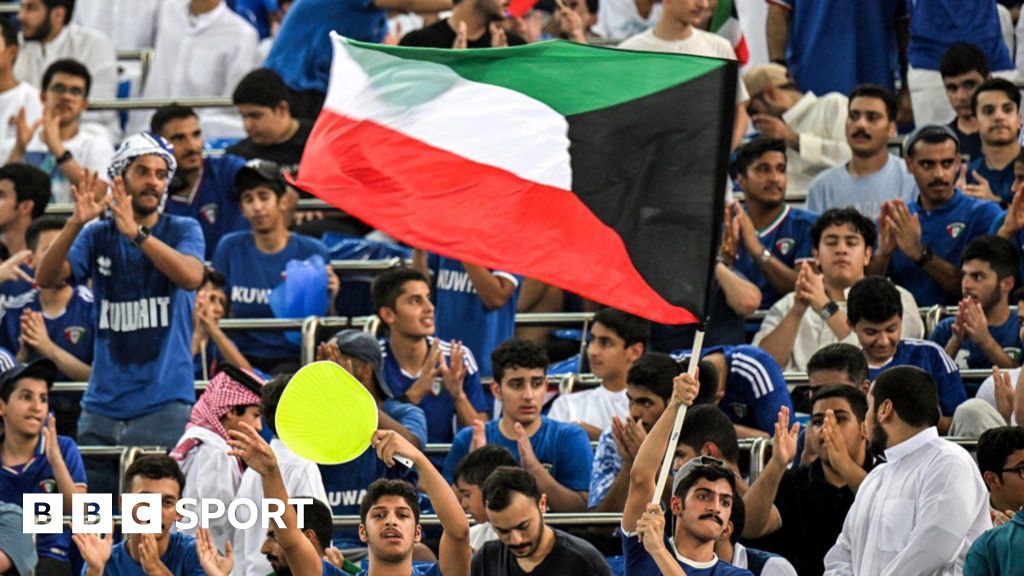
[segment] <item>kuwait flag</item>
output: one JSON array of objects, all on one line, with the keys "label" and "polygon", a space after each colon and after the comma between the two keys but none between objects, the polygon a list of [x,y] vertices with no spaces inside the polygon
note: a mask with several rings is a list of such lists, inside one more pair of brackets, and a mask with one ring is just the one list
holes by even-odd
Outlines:
[{"label": "kuwait flag", "polygon": [[663,323],[691,323],[704,319],[706,299],[724,207],[736,74],[735,62],[675,55],[624,51],[553,41],[512,48],[459,50],[410,48],[361,43],[333,36],[334,58],[326,103],[305,148],[296,185],[373,226],[413,246],[478,265],[522,274],[617,308]]},{"label": "kuwait flag", "polygon": [[749,51],[739,19],[734,0],[719,0],[709,26],[711,31],[729,40],[733,46],[738,62],[744,66],[749,60]]}]

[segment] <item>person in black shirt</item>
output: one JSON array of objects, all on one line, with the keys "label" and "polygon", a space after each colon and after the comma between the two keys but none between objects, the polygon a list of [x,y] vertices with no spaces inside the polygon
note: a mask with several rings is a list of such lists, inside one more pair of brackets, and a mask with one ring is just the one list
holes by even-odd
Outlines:
[{"label": "person in black shirt", "polygon": [[612,572],[604,557],[588,542],[545,524],[546,495],[541,493],[533,476],[521,467],[498,467],[487,477],[483,487],[483,497],[489,520],[498,537],[497,541],[486,542],[473,556],[471,574],[475,576],[533,575],[584,576],[611,576]]},{"label": "person in black shirt", "polygon": [[243,120],[244,128],[248,137],[227,148],[226,153],[240,156],[246,160],[255,159],[269,160],[289,169],[297,166],[312,128],[311,122],[294,118],[291,113],[288,97],[288,89],[280,77],[271,69],[261,68],[248,73],[237,85],[232,95],[232,100]]},{"label": "person in black shirt", "polygon": [[868,450],[864,422],[867,411],[867,398],[859,388],[845,384],[833,384],[818,390],[812,398],[812,417],[806,433],[806,443],[819,457],[809,465],[785,470],[795,455],[799,425],[788,426],[789,418],[788,408],[781,409],[776,427],[771,459],[743,497],[746,513],[746,522],[742,535],[746,540],[771,535],[750,545],[781,554],[789,560],[801,575],[822,575],[824,568],[824,558],[842,531],[843,524],[858,488],[873,466],[874,460]]},{"label": "person in black shirt", "polygon": [[400,44],[406,46],[413,46],[443,48],[481,48],[511,46],[526,44],[521,37],[513,33],[506,33],[499,25],[504,18],[508,0],[462,0],[456,3],[450,18],[444,19],[424,28],[410,32],[401,39]]}]

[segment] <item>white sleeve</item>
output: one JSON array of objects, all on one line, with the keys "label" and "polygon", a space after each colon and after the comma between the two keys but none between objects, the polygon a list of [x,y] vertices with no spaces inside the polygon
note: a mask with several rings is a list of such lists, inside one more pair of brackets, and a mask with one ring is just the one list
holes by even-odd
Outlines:
[{"label": "white sleeve", "polygon": [[259,38],[253,26],[246,25],[242,30],[241,37],[236,40],[235,49],[230,57],[223,81],[221,96],[230,96],[233,90],[244,76],[261,65],[259,49]]},{"label": "white sleeve", "polygon": [[791,308],[794,299],[793,292],[785,296],[775,303],[768,311],[752,341],[752,345],[756,346],[776,328]]},{"label": "white sleeve", "polygon": [[770,558],[763,567],[761,572],[761,576],[798,576],[797,572],[790,562],[781,556]]},{"label": "white sleeve", "polygon": [[[236,498],[236,491],[233,482],[225,480],[232,478],[237,472],[232,467],[237,468],[237,462],[234,457],[228,456],[209,449],[197,455],[201,460],[194,463],[196,473],[194,477],[197,497],[204,499],[217,499],[226,506]],[[209,528],[216,545],[223,552],[225,543],[232,539],[234,531],[225,512],[223,516],[211,520]]]},{"label": "white sleeve", "polygon": [[907,289],[899,288],[903,309],[902,332],[902,338],[922,339],[926,337],[924,326],[919,309],[913,296]]},{"label": "white sleeve", "polygon": [[567,423],[571,423],[571,412],[568,399],[566,396],[559,396],[554,400],[547,416],[549,419]]},{"label": "white sleeve", "polygon": [[841,100],[825,97],[817,102],[827,102],[829,109],[828,113],[823,117],[826,119],[820,128],[825,135],[803,132],[799,134],[800,156],[806,160],[810,166],[824,169],[839,165],[847,161],[851,156],[851,152],[845,136],[845,124],[847,113],[846,106]]},{"label": "white sleeve", "polygon": [[312,497],[327,505],[328,499],[324,488],[321,474],[318,467],[311,462],[305,461],[301,467],[295,467],[290,470],[282,470],[289,498],[298,497]]}]

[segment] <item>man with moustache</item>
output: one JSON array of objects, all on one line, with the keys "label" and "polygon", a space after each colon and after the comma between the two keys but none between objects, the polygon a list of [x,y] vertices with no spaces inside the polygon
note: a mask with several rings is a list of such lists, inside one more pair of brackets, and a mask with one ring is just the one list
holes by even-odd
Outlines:
[{"label": "man with moustache", "polygon": [[876,379],[868,395],[866,433],[873,453],[885,456],[886,463],[874,468],[861,484],[838,539],[824,559],[825,576],[864,574],[956,574],[961,570],[967,551],[975,539],[991,527],[986,486],[970,454],[960,447],[938,436],[936,426],[940,415],[935,383],[929,374],[917,368],[904,366],[886,371]]},{"label": "man with moustache", "polygon": [[884,201],[900,198],[909,204],[917,198],[917,187],[903,160],[888,152],[888,140],[896,135],[898,103],[892,93],[878,85],[866,84],[856,87],[850,95],[845,126],[846,140],[852,152],[850,161],[822,172],[811,182],[807,200],[807,210],[821,215],[828,209],[853,207],[871,220],[877,219]]},{"label": "man with moustache", "polygon": [[497,576],[527,573],[539,576],[555,575],[564,576],[611,576],[611,569],[601,553],[589,542],[547,525],[544,520],[546,497],[540,490],[534,477],[525,469],[518,467],[499,467],[487,477],[483,487],[483,497],[489,521],[499,540],[487,542],[473,555],[472,574],[482,576]]},{"label": "man with moustache", "polygon": [[866,272],[870,275],[885,275],[911,292],[919,306],[954,305],[961,299],[961,273],[954,263],[959,261],[964,248],[976,237],[986,234],[1001,214],[998,204],[967,196],[957,185],[961,162],[958,151],[959,141],[950,128],[943,125],[926,125],[915,131],[906,141],[907,164],[916,181],[920,194],[916,202],[908,203],[898,199],[884,202],[879,220],[879,242]]}]

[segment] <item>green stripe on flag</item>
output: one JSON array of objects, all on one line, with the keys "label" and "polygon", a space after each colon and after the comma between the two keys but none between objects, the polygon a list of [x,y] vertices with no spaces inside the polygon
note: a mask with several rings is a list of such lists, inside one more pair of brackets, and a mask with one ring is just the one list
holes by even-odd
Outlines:
[{"label": "green stripe on flag", "polygon": [[[584,45],[558,40],[507,48],[463,49],[415,48],[366,43],[346,39],[346,46],[352,58],[373,77],[386,72],[384,68],[396,65],[392,58],[380,58],[377,52],[408,60],[429,62],[445,66],[464,79],[510,89],[546,104],[559,113],[566,116],[599,110],[651,95],[702,76],[729,64],[726,60],[693,56],[622,50]],[[445,88],[449,81],[440,77],[436,85],[422,87],[424,92],[415,99],[427,100]]]},{"label": "green stripe on flag", "polygon": [[710,31],[715,32],[733,16],[733,0],[719,0],[709,26]]}]

